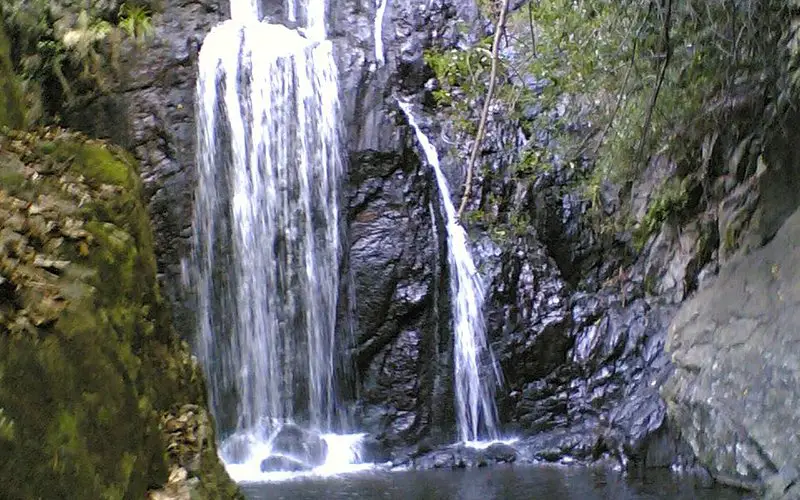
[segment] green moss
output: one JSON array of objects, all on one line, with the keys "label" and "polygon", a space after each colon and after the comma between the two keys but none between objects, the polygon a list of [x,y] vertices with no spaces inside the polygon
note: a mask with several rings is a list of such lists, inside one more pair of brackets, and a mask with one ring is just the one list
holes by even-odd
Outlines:
[{"label": "green moss", "polygon": [[[55,304],[38,312],[15,306],[0,315],[0,479],[8,498],[143,498],[148,490],[166,482],[169,464],[158,425],[160,413],[178,402],[205,404],[205,388],[186,344],[175,337],[167,311],[158,291],[152,233],[141,198],[141,186],[131,157],[108,145],[56,130],[41,137],[25,133],[14,137],[25,146],[16,161],[26,157],[28,169],[41,169],[34,192],[24,193],[41,206],[42,225],[51,229],[35,236],[26,228],[21,235],[29,250],[46,259],[70,261],[60,273],[44,273],[0,251],[0,272],[14,283],[22,298],[29,293]],[[204,482],[217,486],[207,498],[232,498],[237,490],[220,467],[212,444]],[[0,184],[0,212],[28,204],[15,202]],[[0,136],[0,151],[11,145]],[[58,234],[72,226],[67,238]],[[0,173],[7,164],[0,155]]]},{"label": "green moss", "polygon": [[723,243],[723,251],[730,253],[734,251],[738,248],[738,242],[742,227],[740,223],[736,223],[739,221],[732,221],[727,227],[725,231]]},{"label": "green moss", "polygon": [[685,182],[677,179],[669,179],[658,191],[650,201],[647,211],[634,235],[634,243],[637,249],[641,249],[647,241],[649,237],[659,229],[665,221],[678,219],[685,209],[688,201],[688,195]]},{"label": "green moss", "polygon": [[53,161],[60,164],[66,163],[68,172],[84,176],[88,182],[95,184],[108,184],[118,186],[132,190],[138,189],[136,174],[131,157],[115,147],[102,142],[86,141],[58,140],[54,141],[44,141],[35,147],[37,154],[41,157],[48,157]]},{"label": "green moss", "polygon": [[7,190],[12,194],[15,194],[26,188],[28,184],[28,180],[24,172],[24,165],[15,156],[4,153],[0,150],[0,188]]},{"label": "green moss", "polygon": [[98,182],[106,183],[131,188],[133,184],[132,177],[134,173],[129,165],[124,162],[104,145],[91,145],[82,147],[73,168],[78,170],[84,175]]},{"label": "green moss", "polygon": [[658,283],[657,278],[654,274],[650,273],[645,275],[644,282],[644,287],[645,293],[652,296],[657,294],[657,287]]}]

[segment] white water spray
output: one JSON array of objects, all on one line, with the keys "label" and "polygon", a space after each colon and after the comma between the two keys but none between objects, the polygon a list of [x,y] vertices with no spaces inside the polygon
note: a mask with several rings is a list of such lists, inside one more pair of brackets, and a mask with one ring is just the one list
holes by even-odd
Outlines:
[{"label": "white water spray", "polygon": [[[211,29],[200,52],[197,97],[198,184],[195,201],[194,241],[199,330],[198,351],[208,375],[213,410],[220,416],[235,402],[237,419],[231,437],[247,449],[237,453],[247,471],[264,458],[274,431],[289,421],[323,432],[335,429],[340,412],[336,398],[335,328],[339,281],[339,188],[343,170],[338,128],[340,119],[337,74],[330,42],[324,39],[325,1],[315,0],[287,8],[305,23],[305,36],[283,26],[260,22],[256,0],[231,0],[232,18]],[[351,455],[333,454],[329,458],[342,461]]]},{"label": "white water spray", "polygon": [[[482,309],[484,301],[484,287],[469,250],[467,234],[458,221],[448,185],[440,166],[438,154],[435,147],[419,127],[408,103],[399,102],[399,106],[406,115],[409,123],[412,127],[430,165],[434,170],[446,218],[451,297],[453,312],[456,408],[458,429],[461,441],[498,440],[496,408],[493,396],[493,390],[500,380],[498,367],[486,343],[485,324]],[[482,359],[491,363],[491,370],[481,370]]]}]

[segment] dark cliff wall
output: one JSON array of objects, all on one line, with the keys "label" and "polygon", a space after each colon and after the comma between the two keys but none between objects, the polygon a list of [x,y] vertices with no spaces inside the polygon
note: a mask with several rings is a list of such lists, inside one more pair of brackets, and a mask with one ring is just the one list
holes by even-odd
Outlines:
[{"label": "dark cliff wall", "polygon": [[[418,160],[414,138],[399,115],[396,96],[416,92],[430,75],[422,59],[422,49],[441,39],[451,46],[459,40],[454,23],[459,16],[473,23],[478,11],[470,1],[457,6],[435,1],[424,9],[407,2],[389,2],[384,20],[385,64],[378,65],[373,48],[375,4],[345,1],[329,5],[330,35],[339,67],[350,167],[344,196],[349,200],[347,212],[348,281],[353,287],[341,293],[353,297],[351,314],[342,314],[342,321],[355,326],[357,382],[351,397],[359,396],[357,411],[368,428],[394,442],[415,439],[429,432],[433,421],[453,432],[448,344],[447,321],[441,321],[436,310],[447,297],[435,290],[442,285],[443,262],[437,254],[444,250],[433,243],[436,230],[431,222],[429,199],[437,200],[429,169]],[[226,2],[187,3],[169,0],[154,17],[155,37],[144,49],[131,50],[125,57],[130,72],[121,92],[110,97],[106,105],[126,109],[126,122],[115,127],[94,126],[92,120],[77,120],[91,133],[113,137],[131,149],[142,163],[144,189],[156,236],[159,275],[166,295],[174,305],[177,329],[190,340],[194,330],[191,292],[182,285],[190,250],[194,164],[194,105],[197,55],[202,39],[212,26],[228,16]],[[277,2],[263,2],[262,9],[270,19],[280,20],[281,12]],[[415,388],[416,397],[407,397],[408,388]]]}]

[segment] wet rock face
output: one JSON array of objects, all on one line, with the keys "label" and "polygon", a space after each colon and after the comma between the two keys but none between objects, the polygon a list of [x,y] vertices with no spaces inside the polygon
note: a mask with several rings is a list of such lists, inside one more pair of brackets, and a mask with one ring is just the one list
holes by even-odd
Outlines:
[{"label": "wet rock face", "polygon": [[[665,431],[665,407],[656,390],[671,368],[661,349],[673,306],[700,285],[694,278],[711,257],[697,243],[716,218],[683,232],[679,241],[668,232],[650,242],[641,259],[624,259],[623,244],[602,242],[585,218],[587,204],[582,194],[569,188],[573,173],[563,168],[544,174],[531,185],[520,185],[508,170],[526,136],[498,108],[491,116],[484,151],[492,175],[479,172],[470,207],[501,215],[516,211],[530,216],[530,224],[522,234],[489,240],[487,227],[469,227],[487,284],[488,336],[505,377],[505,386],[496,392],[503,427],[524,436],[530,453],[554,461],[566,456],[590,459],[606,454],[638,458],[652,454],[650,435]],[[340,331],[353,331],[352,356],[356,370],[356,387],[345,398],[355,399],[357,426],[379,438],[381,446],[400,447],[437,434],[442,441],[453,440],[452,347],[449,323],[447,269],[438,193],[427,165],[419,159],[413,136],[399,114],[394,99],[407,94],[427,103],[426,83],[432,75],[422,58],[425,47],[457,47],[484,30],[475,1],[437,0],[424,5],[406,0],[388,0],[383,24],[384,64],[379,62],[374,50],[374,23],[378,3],[364,0],[334,0],[329,6],[329,34],[339,69],[346,144],[350,161],[344,196],[346,205],[345,294],[353,294],[349,312],[341,315]],[[145,51],[128,53],[131,71],[125,94],[96,105],[127,110],[128,122],[112,126],[87,119],[100,110],[87,110],[86,125],[131,147],[141,162],[148,209],[155,226],[158,269],[183,335],[190,339],[194,330],[190,300],[181,289],[181,260],[189,257],[194,176],[194,94],[197,52],[208,29],[228,16],[228,1],[189,2],[168,0],[162,13],[154,17],[155,41]],[[458,193],[470,138],[455,135],[446,116],[436,116],[432,134],[454,193]],[[280,2],[262,2],[263,12],[273,21],[283,18]],[[611,186],[602,193],[611,214],[617,201]],[[494,205],[489,194],[515,202]],[[455,140],[455,146],[440,140],[443,135]],[[660,294],[658,301],[644,292]],[[646,291],[649,280],[657,286]]]},{"label": "wet rock face", "polygon": [[[735,260],[722,270],[717,281],[683,305],[671,326],[667,346],[677,368],[663,391],[673,417],[700,460],[716,475],[746,482],[774,481],[772,488],[787,488],[798,479],[797,471],[800,467],[797,430],[800,425],[797,382],[800,376],[800,358],[795,347],[798,340],[797,326],[800,322],[800,255],[795,250],[800,242],[800,212],[794,212],[767,246]],[[790,481],[775,481],[772,476],[793,475]],[[778,497],[786,492],[781,489],[773,492]]]},{"label": "wet rock face", "polygon": [[359,417],[365,429],[390,441],[398,440],[429,421],[431,385],[419,375],[427,360],[437,352],[430,341],[437,332],[433,310],[435,279],[437,261],[435,238],[430,209],[429,175],[420,167],[418,158],[410,151],[404,155],[363,154],[353,158],[350,171],[348,212],[351,275],[354,298],[355,344],[355,364],[361,387]]},{"label": "wet rock face", "polygon": [[[434,369],[421,361],[426,356],[445,357],[446,340],[439,339],[433,317],[435,253],[428,204],[430,180],[418,160],[408,162],[404,155],[414,141],[397,118],[395,94],[414,93],[431,76],[422,59],[422,50],[433,44],[454,45],[459,39],[457,22],[475,23],[477,9],[473,1],[437,1],[423,5],[406,0],[388,1],[383,26],[385,63],[379,65],[374,50],[376,3],[358,0],[335,0],[328,7],[328,37],[333,42],[339,70],[346,144],[353,160],[349,170],[362,179],[351,185],[344,197],[352,201],[348,219],[351,247],[347,249],[357,296],[355,358],[363,388],[359,408],[368,428],[397,440],[402,433],[426,433],[432,420],[445,421],[452,403],[433,404],[433,392],[446,393],[450,385],[444,382],[449,361]],[[230,16],[228,0],[183,1],[166,0],[153,18],[154,36],[144,49],[131,49],[123,55],[123,66],[130,71],[120,92],[100,99],[69,120],[92,134],[110,138],[132,150],[141,162],[148,211],[154,225],[158,271],[165,295],[169,298],[179,333],[188,340],[194,336],[193,300],[182,285],[190,248],[193,191],[195,183],[195,132],[194,103],[198,53],[205,35],[215,25]],[[261,10],[271,22],[279,22],[285,17],[279,2],[263,1]],[[374,153],[388,153],[394,166],[382,171],[386,162]],[[361,174],[370,171],[372,179]]]},{"label": "wet rock face", "polygon": [[[640,287],[610,283],[596,293],[571,290],[544,246],[531,237],[517,240],[503,254],[501,271],[494,278],[489,309],[490,341],[505,378],[505,384],[497,396],[499,414],[508,432],[526,437],[520,445],[531,456],[538,460],[557,461],[566,457],[589,461],[609,454],[624,462],[630,459],[645,463],[651,436],[665,425],[665,407],[658,394],[658,388],[669,371],[669,363],[663,351],[665,329],[672,314],[671,308],[643,299]],[[659,465],[672,465],[674,455]]]},{"label": "wet rock face", "polygon": [[[568,353],[573,341],[570,330],[571,320],[568,309],[564,283],[556,267],[543,248],[534,238],[522,238],[508,246],[501,256],[501,270],[492,283],[489,302],[488,329],[493,350],[503,372],[509,392],[521,390],[526,382],[544,377],[566,362]],[[525,418],[519,408],[504,408],[507,420]]]},{"label": "wet rock face", "polygon": [[[439,435],[443,442],[454,438],[451,347],[446,260],[438,197],[429,169],[415,154],[417,143],[396,110],[396,95],[420,94],[431,75],[422,58],[424,48],[435,46],[449,48],[465,43],[459,25],[474,35],[482,29],[474,1],[436,1],[423,5],[405,0],[388,1],[382,30],[386,61],[380,65],[374,53],[374,23],[377,4],[355,0],[337,0],[330,5],[330,34],[338,64],[350,163],[345,195],[347,202],[347,278],[353,298],[351,318],[340,316],[354,325],[353,356],[357,379],[357,425],[392,447],[407,445],[427,435]],[[581,220],[586,207],[579,195],[562,197],[546,194],[569,182],[568,174],[556,171],[519,196],[535,216],[536,232],[478,247],[488,285],[489,337],[507,382],[497,395],[503,426],[530,435],[550,430],[539,449],[587,457],[602,447],[622,449],[614,443],[637,441],[662,422],[663,408],[657,405],[636,417],[647,424],[632,425],[634,409],[653,394],[632,399],[628,406],[618,403],[651,380],[643,374],[645,362],[661,368],[656,356],[642,357],[639,352],[659,345],[658,332],[640,325],[656,314],[630,290],[614,285],[601,295],[575,292],[576,283],[595,292],[617,269],[618,260],[602,257],[598,244]],[[228,15],[226,2],[185,3],[171,0],[154,20],[157,31],[153,47],[129,57],[136,60],[124,102],[129,107],[130,129],[119,131],[120,140],[130,145],[142,161],[148,207],[155,226],[160,270],[184,335],[190,338],[194,325],[181,292],[181,259],[188,257],[194,175],[194,92],[197,52],[207,30]],[[519,143],[519,132],[497,112],[486,141],[500,184],[480,183],[505,194],[517,189],[514,179],[503,173],[514,157],[503,149]],[[432,133],[455,194],[460,190],[463,150],[449,156],[450,146],[440,141],[438,130],[453,138],[445,117],[439,117]],[[272,20],[283,18],[277,2],[264,2],[264,12]],[[603,414],[609,432],[594,430],[601,418]],[[482,239],[480,228],[471,228],[474,240]],[[474,196],[477,204],[485,203],[485,193]],[[497,213],[511,207],[493,207]]]},{"label": "wet rock face", "polygon": [[340,75],[340,86],[348,148],[352,152],[368,151],[395,152],[402,148],[402,143],[398,142],[397,125],[393,117],[396,110],[395,100],[399,94],[405,95],[418,93],[432,74],[423,61],[423,50],[434,46],[453,47],[465,39],[459,29],[472,34],[472,27],[477,24],[478,12],[476,3],[471,0],[436,0],[422,4],[409,0],[386,0],[382,23],[383,63],[375,52],[375,25],[379,2],[371,0],[332,0],[329,4],[329,25],[328,36],[333,42]]},{"label": "wet rock face", "polygon": [[[133,151],[141,162],[145,193],[155,231],[159,273],[165,293],[173,303],[179,331],[189,339],[193,330],[191,297],[182,289],[182,263],[190,254],[192,199],[195,182],[195,126],[194,109],[197,56],[205,36],[212,27],[229,16],[229,2],[225,0],[206,0],[195,2],[167,0],[153,19],[154,37],[145,48],[128,50],[123,56],[122,66],[129,69],[120,92],[101,98],[69,118],[71,124],[96,136],[109,138]],[[328,37],[333,42],[340,75],[340,87],[344,117],[345,139],[350,153],[373,151],[398,152],[405,146],[395,120],[395,91],[416,92],[430,75],[422,60],[422,49],[433,44],[453,45],[458,40],[456,22],[475,23],[477,8],[472,1],[437,1],[424,5],[405,0],[387,1],[383,25],[385,63],[378,64],[374,48],[374,25],[377,3],[360,0],[334,0],[328,7]],[[283,22],[284,16],[280,2],[262,1],[262,13],[272,22]]]}]

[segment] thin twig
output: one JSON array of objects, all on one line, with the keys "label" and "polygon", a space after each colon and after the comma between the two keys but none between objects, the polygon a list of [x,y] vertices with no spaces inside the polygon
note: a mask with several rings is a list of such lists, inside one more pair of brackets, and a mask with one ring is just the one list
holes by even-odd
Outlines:
[{"label": "thin twig", "polygon": [[663,82],[668,64],[670,62],[672,50],[670,46],[670,29],[672,9],[672,0],[666,0],[666,11],[663,24],[663,33],[662,38],[663,42],[664,58],[659,74],[657,82],[647,109],[642,135],[636,155],[637,160],[641,161],[651,122],[653,113]]},{"label": "thin twig", "polygon": [[506,17],[509,6],[510,0],[503,0],[503,4],[500,13],[499,18],[495,27],[495,34],[492,49],[492,61],[489,85],[485,99],[477,133],[471,152],[468,164],[464,189],[461,201],[456,217],[460,220],[468,202],[472,185],[473,173],[477,159],[486,130],[486,124],[492,99],[495,89],[499,56],[499,51],[500,41],[505,27]]},{"label": "thin twig", "polygon": [[530,30],[532,49],[532,56],[537,58],[536,47],[536,41],[534,25],[534,19],[532,6],[533,4],[533,0],[529,0],[528,5],[529,28]]},{"label": "thin twig", "polygon": [[[652,1],[649,5],[648,10],[641,22],[634,36],[630,59],[615,106],[604,128],[599,136],[597,143],[590,158],[596,157],[621,107],[622,102],[627,94],[626,89],[635,64],[639,40],[649,17],[652,12]],[[593,135],[589,134],[582,142],[577,151],[578,156],[582,153],[588,144]]]}]

